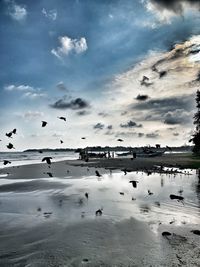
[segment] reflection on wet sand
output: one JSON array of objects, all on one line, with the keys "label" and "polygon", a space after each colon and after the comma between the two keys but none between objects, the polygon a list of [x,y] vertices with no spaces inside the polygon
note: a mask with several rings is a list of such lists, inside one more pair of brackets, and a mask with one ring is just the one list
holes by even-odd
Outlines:
[{"label": "reflection on wet sand", "polygon": [[55,177],[21,180],[3,178],[0,187],[0,223],[1,229],[0,260],[1,266],[13,266],[17,264],[21,266],[83,266],[141,266],[177,266],[174,264],[189,264],[185,266],[197,266],[198,257],[193,254],[192,249],[199,253],[199,237],[194,231],[198,234],[200,209],[200,181],[199,176],[194,170],[173,172],[169,171],[160,173],[134,172],[111,172],[103,173],[91,168],[89,174],[75,179],[68,177]]}]

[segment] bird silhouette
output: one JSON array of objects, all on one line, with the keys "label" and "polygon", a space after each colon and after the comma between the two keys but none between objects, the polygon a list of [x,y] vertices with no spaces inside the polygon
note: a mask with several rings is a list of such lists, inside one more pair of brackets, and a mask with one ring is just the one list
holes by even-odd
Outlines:
[{"label": "bird silhouette", "polygon": [[48,124],[47,123],[46,121],[42,121],[42,127],[44,127]]},{"label": "bird silhouette", "polygon": [[14,129],[13,129],[12,133],[15,134],[16,134],[17,130],[16,128]]},{"label": "bird silhouette", "polygon": [[148,195],[153,195],[153,191],[152,193],[149,189],[148,191]]},{"label": "bird silhouette", "polygon": [[66,121],[66,117],[61,117],[63,116],[57,118],[64,121]]},{"label": "bird silhouette", "polygon": [[102,175],[96,170],[95,172],[97,177],[101,177]]},{"label": "bird silhouette", "polygon": [[191,232],[197,235],[200,235],[200,230],[191,230]]},{"label": "bird silhouette", "polygon": [[88,200],[89,196],[89,195],[86,191],[85,196]]},{"label": "bird silhouette", "polygon": [[117,138],[117,141],[122,142],[125,140],[119,138],[118,140]]},{"label": "bird silhouette", "polygon": [[81,137],[81,139],[86,139],[86,137]]},{"label": "bird silhouette", "polygon": [[119,192],[120,195],[124,195],[124,192]]},{"label": "bird silhouette", "polygon": [[101,216],[103,212],[101,211],[104,209],[99,209],[95,212],[96,216]]},{"label": "bird silhouette", "polygon": [[63,142],[64,144],[63,140],[60,140],[61,145]]},{"label": "bird silhouette", "polygon": [[50,172],[45,173],[49,175],[49,177],[53,177],[53,174]]},{"label": "bird silhouette", "polygon": [[171,236],[171,233],[167,231],[163,231],[165,232],[162,232],[162,236],[166,237]]},{"label": "bird silhouette", "polygon": [[131,183],[134,188],[137,188],[137,185],[138,181],[133,180],[128,182]]},{"label": "bird silhouette", "polygon": [[11,164],[11,162],[7,160],[4,160],[3,163],[4,165]]},{"label": "bird silhouette", "polygon": [[51,161],[52,157],[44,157],[42,160],[43,163],[45,160],[47,164],[51,164]]},{"label": "bird silhouette", "polygon": [[12,143],[9,143],[7,146],[8,149],[15,149]]},{"label": "bird silhouette", "polygon": [[172,199],[180,200],[184,200],[184,197],[172,194],[170,194],[170,199],[171,199],[174,200]]},{"label": "bird silhouette", "polygon": [[8,132],[10,133],[6,133],[5,135],[10,138],[12,138],[12,136],[13,132]]}]

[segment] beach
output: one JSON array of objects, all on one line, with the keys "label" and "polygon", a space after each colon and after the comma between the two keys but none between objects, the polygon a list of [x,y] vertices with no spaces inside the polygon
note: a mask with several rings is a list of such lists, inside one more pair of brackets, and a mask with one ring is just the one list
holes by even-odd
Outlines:
[{"label": "beach", "polygon": [[[103,159],[90,159],[88,163],[80,160],[72,160],[52,161],[51,165],[44,163],[39,163],[8,167],[0,169],[0,266],[37,266],[41,267],[52,266],[169,266],[200,266],[200,236],[194,234],[191,230],[199,230],[200,200],[200,189],[198,173],[191,167],[195,160],[184,155],[176,154],[171,155],[167,154],[162,157],[148,158],[137,158],[133,160],[129,158]],[[184,201],[170,200],[170,194],[176,194],[184,197]],[[154,166],[164,166],[164,172],[159,172]],[[138,181],[135,189],[129,181]],[[95,216],[96,210],[101,210],[102,215]],[[166,237],[161,234],[166,231],[172,234]],[[96,170],[100,175],[96,176]]]}]

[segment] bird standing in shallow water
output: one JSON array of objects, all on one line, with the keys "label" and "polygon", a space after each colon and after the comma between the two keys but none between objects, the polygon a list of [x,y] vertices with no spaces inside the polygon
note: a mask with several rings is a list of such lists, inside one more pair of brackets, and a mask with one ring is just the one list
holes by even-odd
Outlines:
[{"label": "bird standing in shallow water", "polygon": [[51,161],[52,157],[44,157],[42,160],[43,163],[45,160],[47,164],[51,164]]}]

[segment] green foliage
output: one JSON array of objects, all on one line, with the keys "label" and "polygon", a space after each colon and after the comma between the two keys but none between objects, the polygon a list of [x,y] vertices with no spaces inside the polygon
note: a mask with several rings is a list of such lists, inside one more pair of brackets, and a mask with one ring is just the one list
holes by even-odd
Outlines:
[{"label": "green foliage", "polygon": [[194,144],[193,153],[197,155],[200,155],[200,91],[198,90],[196,94],[196,103],[197,111],[194,116],[194,123],[196,127],[196,128],[191,140]]}]

